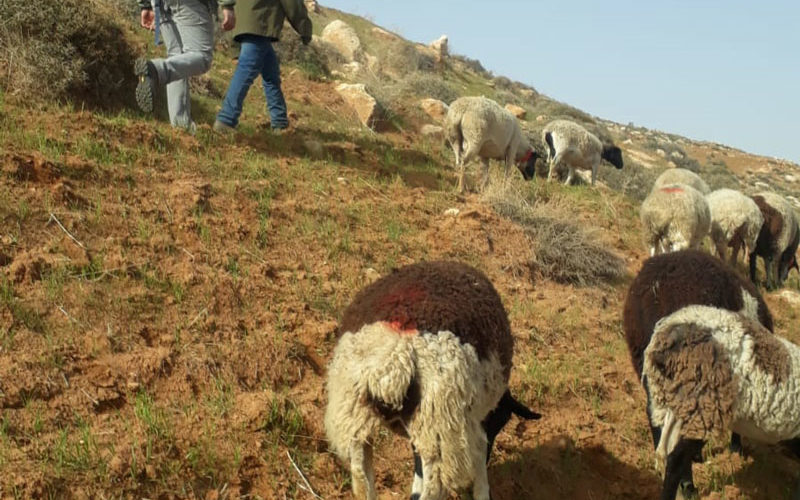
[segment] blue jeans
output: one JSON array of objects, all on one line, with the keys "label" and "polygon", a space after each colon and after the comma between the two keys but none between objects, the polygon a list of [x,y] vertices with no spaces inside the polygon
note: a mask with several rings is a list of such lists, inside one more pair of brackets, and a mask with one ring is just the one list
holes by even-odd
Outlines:
[{"label": "blue jeans", "polygon": [[275,129],[282,129],[288,127],[287,109],[285,99],[281,90],[280,71],[278,59],[269,39],[262,36],[247,34],[237,37],[241,47],[238,63],[220,110],[216,118],[220,122],[232,127],[236,127],[242,112],[243,103],[249,89],[256,77],[260,74],[270,116],[271,127]]}]

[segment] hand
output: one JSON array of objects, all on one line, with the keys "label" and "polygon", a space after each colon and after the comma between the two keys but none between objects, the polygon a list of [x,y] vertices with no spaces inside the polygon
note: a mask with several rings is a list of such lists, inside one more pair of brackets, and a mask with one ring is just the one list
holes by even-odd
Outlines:
[{"label": "hand", "polygon": [[155,27],[155,15],[153,9],[143,9],[141,12],[141,19],[140,23],[143,28],[153,31]]},{"label": "hand", "polygon": [[224,31],[228,31],[232,30],[235,26],[236,20],[234,10],[230,8],[223,8],[223,13],[222,28]]},{"label": "hand", "polygon": [[312,38],[313,37],[307,36],[309,37],[301,37],[301,42],[302,40],[303,45],[307,45],[311,42]]}]

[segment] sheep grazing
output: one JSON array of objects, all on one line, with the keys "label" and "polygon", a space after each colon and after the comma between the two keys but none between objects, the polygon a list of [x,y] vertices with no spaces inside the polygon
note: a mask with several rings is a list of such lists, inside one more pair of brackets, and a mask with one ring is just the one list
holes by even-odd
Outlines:
[{"label": "sheep grazing", "polygon": [[611,144],[604,144],[595,136],[580,125],[567,120],[556,120],[547,124],[542,131],[542,141],[547,151],[547,160],[549,165],[548,180],[551,180],[554,172],[559,172],[563,166],[568,166],[568,174],[565,184],[569,185],[573,178],[576,169],[591,170],[591,185],[596,185],[597,172],[602,159],[604,159],[619,169],[623,168],[622,154],[620,148]]},{"label": "sheep grazing", "polygon": [[672,184],[683,184],[688,185],[694,188],[704,195],[708,195],[711,191],[709,187],[701,177],[695,173],[689,170],[681,168],[671,168],[666,170],[658,177],[654,183],[652,190],[664,186]]},{"label": "sheep grazing", "polygon": [[725,260],[727,247],[732,247],[731,266],[736,264],[739,252],[745,246],[750,254],[755,250],[757,239],[764,222],[764,218],[758,205],[749,197],[738,191],[727,189],[720,189],[706,195],[706,200],[710,211],[711,221],[710,236],[717,250],[720,259]]},{"label": "sheep grazing", "polygon": [[764,261],[767,289],[771,290],[781,286],[792,267],[797,268],[795,253],[798,245],[798,222],[792,205],[784,198],[774,193],[764,192],[751,197],[762,212],[764,221],[755,244],[755,250],[750,253],[749,262],[750,278],[755,284],[756,280],[756,267],[757,257],[761,256]]},{"label": "sheep grazing", "polygon": [[486,466],[494,439],[513,413],[528,419],[540,418],[511,396],[507,386],[512,361],[513,341],[507,316],[497,292],[484,274],[466,265],[452,262],[432,262],[406,266],[364,288],[345,311],[339,329],[342,333],[329,366],[327,384],[328,402],[325,414],[325,428],[331,447],[351,468],[354,496],[359,499],[375,500],[376,496],[372,458],[372,437],[381,424],[410,439],[416,464],[411,499],[441,500],[449,493],[471,488],[474,500],[489,500],[489,489]]},{"label": "sheep grazing", "polygon": [[657,322],[644,358],[643,375],[649,395],[649,414],[651,426],[659,431],[656,452],[656,463],[665,470],[661,500],[674,500],[681,485],[685,493],[694,491],[691,476],[692,463],[710,437],[730,430],[753,440],[771,444],[800,437],[800,347],[771,333],[752,319],[724,309],[694,305],[679,310]]},{"label": "sheep grazing", "polygon": [[711,223],[711,218],[709,208],[705,198],[700,192],[690,186],[682,184],[670,184],[653,190],[643,202],[640,211],[640,218],[644,229],[645,239],[650,251],[651,256],[662,253],[690,248],[695,249],[699,248],[702,241],[709,231]]},{"label": "sheep grazing", "polygon": [[445,119],[444,133],[454,152],[458,179],[457,189],[462,193],[465,188],[464,177],[466,164],[476,157],[480,157],[483,167],[481,189],[485,189],[488,182],[489,159],[497,159],[505,161],[504,179],[508,177],[509,168],[515,161],[525,180],[533,179],[535,172],[535,163],[539,155],[531,146],[529,141],[523,132],[517,119],[508,111],[494,101],[484,97],[461,97],[451,103]]},{"label": "sheep grazing", "polygon": [[[770,311],[755,286],[718,259],[704,252],[693,250],[685,250],[652,257],[645,262],[628,290],[623,312],[623,322],[626,340],[634,369],[648,393],[648,416],[650,405],[646,379],[642,378],[644,352],[650,343],[656,323],[661,319],[684,307],[691,305],[705,305],[738,312],[759,322],[770,332],[773,328],[773,321]],[[730,448],[737,450],[741,447],[739,437],[734,434]],[[660,432],[657,427],[651,427],[654,444],[658,444]],[[685,484],[692,484],[691,471],[684,473]]]}]

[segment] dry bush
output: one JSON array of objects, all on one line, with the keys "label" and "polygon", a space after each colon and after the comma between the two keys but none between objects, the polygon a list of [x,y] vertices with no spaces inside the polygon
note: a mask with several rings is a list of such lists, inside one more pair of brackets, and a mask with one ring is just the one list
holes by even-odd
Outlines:
[{"label": "dry bush", "polygon": [[10,95],[21,97],[27,101],[66,100],[104,108],[115,108],[132,100],[134,80],[131,75],[135,51],[125,36],[124,25],[130,21],[116,9],[114,2],[99,0],[46,0],[32,4],[26,0],[1,0],[0,5],[0,67],[0,85]]},{"label": "dry bush", "polygon": [[624,169],[617,169],[606,163],[601,164],[598,174],[598,178],[610,188],[627,196],[638,201],[643,201],[649,194],[656,179],[663,171],[663,169],[648,168],[628,158],[624,158]]},{"label": "dry bush", "polygon": [[330,69],[332,65],[342,64],[344,60],[340,54],[326,44],[312,43],[306,46],[302,45],[301,37],[292,29],[286,28],[282,32],[280,41],[273,44],[281,63],[294,66],[301,70],[311,80],[320,81],[330,76]]},{"label": "dry bush", "polygon": [[405,94],[417,97],[427,97],[434,98],[449,103],[458,98],[459,94],[452,85],[447,82],[440,76],[432,74],[419,72],[414,72],[409,74],[402,80],[401,85],[402,90]]},{"label": "dry bush", "polygon": [[540,187],[536,195],[545,194],[532,202],[515,187],[501,188],[499,183],[493,183],[487,190],[484,196],[497,213],[521,225],[529,236],[532,246],[532,255],[528,264],[532,272],[557,282],[582,286],[589,286],[617,280],[625,276],[625,265],[623,259],[609,250],[595,238],[592,233],[570,222],[574,217],[570,207],[566,206],[558,199],[548,198],[546,192],[547,186]]},{"label": "dry bush", "polygon": [[719,160],[715,160],[702,167],[698,173],[708,185],[711,190],[715,190],[723,188],[727,188],[739,190],[743,187],[737,177],[733,174],[724,161]]}]

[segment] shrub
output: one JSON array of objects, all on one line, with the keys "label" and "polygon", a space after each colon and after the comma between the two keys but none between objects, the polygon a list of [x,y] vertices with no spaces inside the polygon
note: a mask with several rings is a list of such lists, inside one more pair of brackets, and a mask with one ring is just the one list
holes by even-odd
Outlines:
[{"label": "shrub", "polygon": [[531,258],[528,265],[533,273],[560,283],[588,286],[617,280],[625,276],[625,265],[623,259],[607,249],[604,245],[597,241],[591,233],[569,221],[575,218],[569,209],[560,209],[557,200],[544,198],[532,204],[524,195],[510,188],[505,190],[497,189],[489,189],[485,195],[490,204],[497,213],[521,225],[529,237],[532,247]]},{"label": "shrub", "polygon": [[135,52],[125,36],[123,28],[124,20],[111,2],[99,0],[46,0],[32,4],[26,0],[2,0],[0,6],[0,69],[4,76],[0,81],[0,85],[10,95],[32,100],[67,100],[104,108],[115,107],[131,101],[135,82],[131,74]]},{"label": "shrub", "polygon": [[403,80],[401,84],[402,89],[405,93],[415,96],[436,98],[448,104],[459,97],[458,92],[441,77],[433,74],[415,72],[407,75]]},{"label": "shrub", "polygon": [[341,56],[333,50],[328,49],[324,44],[311,44],[303,46],[300,35],[291,29],[283,29],[280,41],[274,44],[276,52],[281,62],[297,67],[311,80],[320,81],[330,76],[330,65],[343,62]]},{"label": "shrub", "polygon": [[608,187],[638,201],[643,201],[650,192],[656,179],[663,171],[652,168],[648,168],[628,158],[625,158],[624,168],[619,170],[606,164],[602,164],[599,171],[598,176]]},{"label": "shrub", "polygon": [[699,173],[706,182],[711,190],[715,190],[723,188],[728,188],[737,190],[741,189],[741,184],[735,175],[728,168],[724,161],[718,160],[713,160],[705,166],[701,168]]}]

